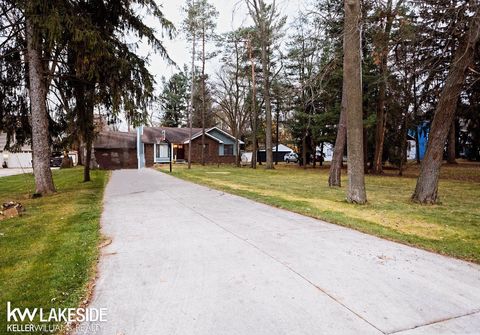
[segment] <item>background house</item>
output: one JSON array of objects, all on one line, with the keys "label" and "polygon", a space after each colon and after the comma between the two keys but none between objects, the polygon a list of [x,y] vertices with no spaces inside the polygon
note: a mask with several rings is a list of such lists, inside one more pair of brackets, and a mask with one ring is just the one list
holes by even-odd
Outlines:
[{"label": "background house", "polygon": [[[283,162],[284,158],[285,155],[289,153],[294,152],[294,150],[282,144],[279,144],[278,149],[278,153],[276,145],[272,146],[273,161]],[[262,149],[257,152],[257,162],[266,162],[266,149]]]},{"label": "background house", "polygon": [[333,157],[334,145],[330,143],[324,141],[323,145],[317,146],[316,149],[316,159],[319,160],[322,156],[324,161],[328,162],[332,161]]},{"label": "background house", "polygon": [[[188,158],[189,139],[190,133],[189,128],[153,127],[140,127],[134,132],[122,132],[108,131],[100,132],[94,142],[94,166],[104,169],[137,168],[148,167],[158,163],[176,162],[186,162]],[[238,148],[235,144],[235,138],[228,133],[216,127],[205,129],[206,134],[205,141],[205,162],[210,164],[225,163],[234,163]],[[191,158],[193,163],[201,163],[202,145],[202,128],[192,128],[192,147]],[[243,141],[239,141],[239,145],[243,145]]]},{"label": "background house", "polygon": [[[137,142],[138,147],[136,152],[144,153],[139,155],[140,165],[150,166],[156,163],[161,163],[168,162],[171,156],[174,162],[185,162],[188,158],[189,138],[190,132],[189,128],[153,127],[140,127],[138,131],[139,140]],[[205,130],[205,163],[234,163],[237,150],[234,137],[226,132],[216,127],[213,127]],[[192,146],[191,159],[193,163],[197,163],[201,162],[202,147],[202,128],[192,128]],[[171,150],[167,149],[171,143]],[[238,144],[243,145],[242,140]]]},{"label": "background house", "polygon": [[[0,133],[0,168],[6,167],[11,168],[32,168],[32,150],[30,145],[24,145],[20,146],[15,150],[9,151],[4,149],[7,143],[7,134],[3,133]],[[15,139],[10,142],[14,143]]]}]

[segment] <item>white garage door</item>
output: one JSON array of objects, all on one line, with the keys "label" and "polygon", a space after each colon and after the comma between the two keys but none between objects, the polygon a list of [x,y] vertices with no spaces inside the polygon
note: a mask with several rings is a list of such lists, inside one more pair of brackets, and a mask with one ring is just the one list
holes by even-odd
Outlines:
[{"label": "white garage door", "polygon": [[[6,159],[8,166],[8,168],[31,168],[32,166],[32,154],[30,153],[8,153],[8,158]],[[4,155],[5,157],[5,152]],[[5,158],[4,156],[3,159]]]}]

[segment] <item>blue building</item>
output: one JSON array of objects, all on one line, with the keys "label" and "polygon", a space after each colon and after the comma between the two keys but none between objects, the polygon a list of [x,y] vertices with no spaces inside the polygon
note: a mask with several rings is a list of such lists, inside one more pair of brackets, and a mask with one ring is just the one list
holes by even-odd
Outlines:
[{"label": "blue building", "polygon": [[[419,149],[418,147],[419,160],[423,160],[424,156],[425,156],[428,140],[429,129],[430,125],[428,122],[424,122],[424,123],[418,126],[417,126],[416,130],[411,128],[408,132],[408,134],[411,138],[415,139],[416,138],[418,132],[418,143]],[[416,155],[415,153],[415,158],[417,158]]]}]

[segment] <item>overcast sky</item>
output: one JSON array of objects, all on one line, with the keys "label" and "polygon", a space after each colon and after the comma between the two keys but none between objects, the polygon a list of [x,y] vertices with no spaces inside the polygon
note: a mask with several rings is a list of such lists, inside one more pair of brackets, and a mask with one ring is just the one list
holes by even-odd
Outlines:
[{"label": "overcast sky", "polygon": [[[244,0],[210,0],[210,3],[214,5],[219,12],[219,16],[217,22],[217,33],[220,34],[237,28],[243,25],[246,26],[251,25],[251,21],[247,14],[247,8]],[[164,38],[164,44],[170,56],[177,64],[181,69],[185,63],[190,67],[191,61],[190,48],[185,39],[185,37],[180,31],[173,41]],[[169,65],[157,55],[152,54],[148,47],[142,46],[141,51],[144,55],[150,53],[150,70],[156,77],[156,81],[160,84],[162,76],[169,77],[178,70],[174,66]],[[180,30],[184,15],[182,11],[185,1],[181,0],[157,0],[157,3],[162,6],[162,10],[167,18]],[[289,20],[293,19],[297,14],[300,9],[305,7],[306,0],[277,0],[279,8],[283,14],[288,16]],[[219,67],[218,59],[211,59],[207,65],[207,72],[212,72]],[[149,25],[155,23],[152,21],[148,20]],[[156,89],[160,89],[159,84]],[[211,44],[210,48],[215,47]]]}]

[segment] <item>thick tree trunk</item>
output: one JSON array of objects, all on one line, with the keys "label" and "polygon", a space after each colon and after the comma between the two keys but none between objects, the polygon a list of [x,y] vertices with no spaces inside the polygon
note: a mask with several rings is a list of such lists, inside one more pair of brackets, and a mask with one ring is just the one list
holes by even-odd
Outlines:
[{"label": "thick tree trunk", "polygon": [[343,157],[346,141],[346,120],[345,97],[345,91],[346,90],[342,89],[342,99],[340,117],[337,132],[335,145],[331,164],[329,174],[329,178],[328,182],[330,187],[341,187],[341,172]]},{"label": "thick tree trunk", "polygon": [[362,89],[361,64],[361,15],[360,0],[345,0],[345,6],[344,53],[344,66],[343,83],[345,90],[345,106],[347,117],[347,139],[348,169],[349,185],[347,193],[347,201],[354,203],[363,204],[367,201],[366,196],[364,176],[363,137]]},{"label": "thick tree trunk", "polygon": [[50,159],[51,153],[49,143],[49,131],[48,116],[46,108],[46,103],[47,89],[44,74],[40,48],[34,32],[34,28],[27,16],[26,23],[27,53],[29,77],[29,92],[31,112],[32,141],[33,159],[33,171],[35,179],[35,193],[44,195],[52,193],[56,191],[54,185],[50,165]]},{"label": "thick tree trunk", "polygon": [[471,65],[474,59],[475,49],[480,37],[480,9],[477,9],[475,14],[471,21],[468,33],[460,44],[456,52],[448,75],[438,103],[430,131],[426,154],[422,163],[420,173],[417,182],[415,191],[412,197],[413,201],[423,203],[433,203],[437,202],[438,182],[443,155],[445,143],[454,118],[457,102],[465,80],[467,68]]},{"label": "thick tree trunk", "polygon": [[448,137],[447,156],[447,162],[450,164],[457,164],[456,157],[456,135],[455,118],[452,122]]}]

